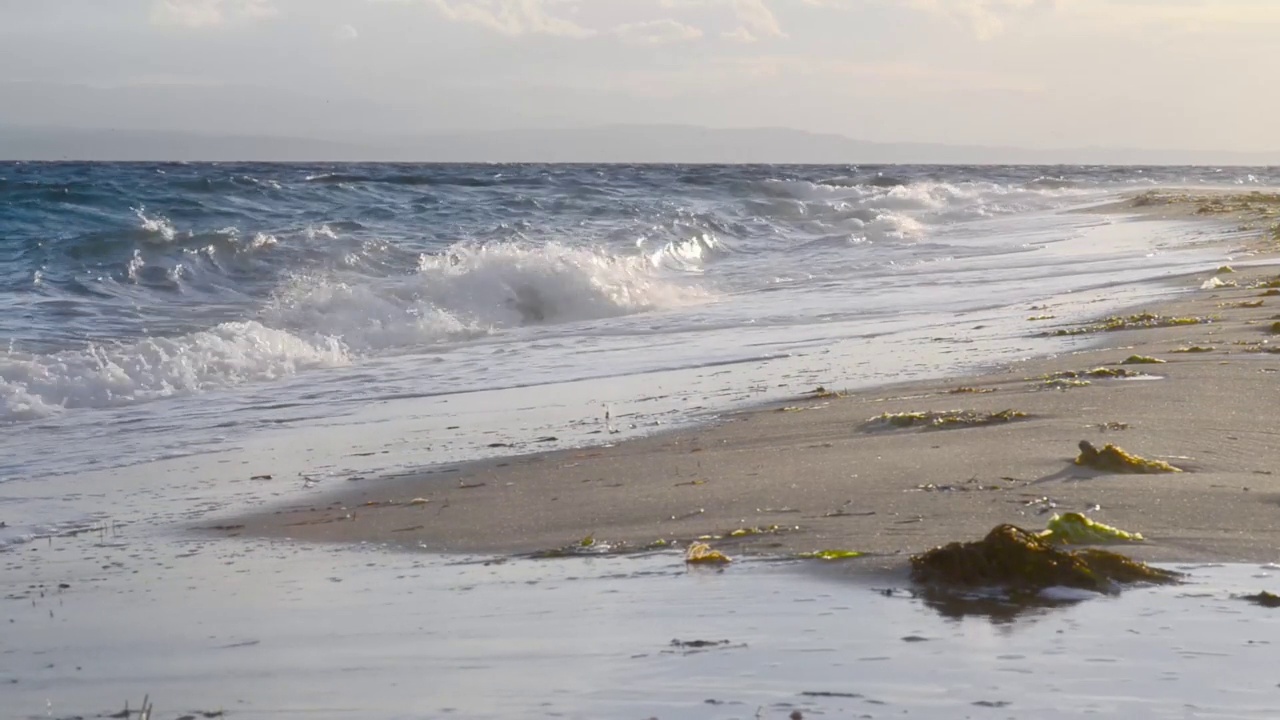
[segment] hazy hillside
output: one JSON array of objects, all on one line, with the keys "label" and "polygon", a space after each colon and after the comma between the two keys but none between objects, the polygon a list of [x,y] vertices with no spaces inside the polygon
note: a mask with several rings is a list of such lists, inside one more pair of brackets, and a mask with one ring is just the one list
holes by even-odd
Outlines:
[{"label": "hazy hillside", "polygon": [[1148,164],[1280,165],[1280,152],[1253,154],[1214,152],[1107,149],[1038,150],[934,144],[891,144],[864,142],[841,136],[784,129],[717,129],[682,126],[638,126],[618,125],[575,129],[542,129],[424,134],[419,136],[373,136],[347,141],[278,136],[190,133],[140,130],[101,130],[41,127],[0,127],[0,160],[29,160],[350,161],[687,163],[1030,164]]}]

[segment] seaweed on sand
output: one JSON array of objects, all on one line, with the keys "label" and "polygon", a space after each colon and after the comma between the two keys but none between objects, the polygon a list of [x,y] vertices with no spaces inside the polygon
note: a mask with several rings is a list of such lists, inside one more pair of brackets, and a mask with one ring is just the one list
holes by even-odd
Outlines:
[{"label": "seaweed on sand", "polygon": [[697,542],[690,545],[687,550],[685,556],[685,562],[689,564],[727,564],[731,562],[730,558],[718,550],[715,550],[705,543]]},{"label": "seaweed on sand", "polygon": [[1084,387],[1091,385],[1090,380],[1085,380],[1069,378],[1056,378],[1043,381],[1044,388],[1064,390],[1073,388]]},{"label": "seaweed on sand", "polygon": [[1048,521],[1046,530],[1038,533],[1038,537],[1049,542],[1064,544],[1100,544],[1118,542],[1144,542],[1144,537],[1139,533],[1125,531],[1093,520],[1081,513],[1070,512],[1061,514],[1056,514]]},{"label": "seaweed on sand", "polygon": [[911,557],[911,576],[915,582],[932,586],[954,588],[1001,587],[1016,590],[1029,590],[1057,586],[1073,587],[1103,593],[1115,592],[1118,586],[1136,583],[1172,583],[1179,579],[1178,573],[1152,567],[1116,553],[1095,549],[1068,551],[1057,548],[1037,535],[1013,525],[1003,524],[994,528],[980,541],[951,543]]},{"label": "seaweed on sand", "polygon": [[1097,367],[1087,370],[1080,371],[1072,370],[1060,371],[1044,375],[1039,378],[1046,386],[1057,387],[1081,386],[1090,384],[1087,378],[1102,379],[1112,379],[1142,377],[1149,377],[1143,373],[1120,367]]},{"label": "seaweed on sand", "polygon": [[997,391],[995,388],[980,388],[968,386],[962,386],[946,391],[950,394],[984,394],[993,393]]},{"label": "seaweed on sand", "polygon": [[1087,440],[1081,440],[1078,446],[1081,452],[1074,461],[1076,465],[1085,466],[1108,472],[1151,474],[1152,473],[1180,473],[1182,470],[1164,461],[1147,459],[1131,454],[1119,447],[1109,443],[1100,450]]},{"label": "seaweed on sand", "polygon": [[1130,356],[1123,361],[1122,364],[1165,364],[1167,361],[1151,356],[1137,355],[1136,354]]},{"label": "seaweed on sand", "polygon": [[1011,409],[996,412],[980,412],[968,410],[924,411],[885,413],[869,419],[866,426],[886,426],[894,428],[906,428],[918,426],[935,429],[943,429],[961,427],[980,426],[1004,423],[1028,417],[1026,413]]},{"label": "seaweed on sand", "polygon": [[1258,191],[1214,193],[1196,193],[1161,190],[1151,190],[1136,196],[1131,202],[1134,207],[1180,204],[1193,205],[1195,214],[1205,216],[1236,214],[1252,214],[1267,218],[1274,217],[1280,209],[1280,193]]},{"label": "seaweed on sand", "polygon": [[815,399],[842,398],[846,397],[846,393],[839,391],[834,391],[820,385],[813,390],[806,393],[807,397]]},{"label": "seaweed on sand", "polygon": [[842,549],[828,549],[816,551],[799,553],[796,557],[803,559],[816,559],[829,561],[838,560],[851,559],[861,557],[864,553],[857,551]]},{"label": "seaweed on sand", "polygon": [[1242,596],[1242,599],[1266,608],[1280,608],[1280,596],[1266,591],[1262,591],[1252,595]]},{"label": "seaweed on sand", "polygon": [[1210,318],[1195,316],[1162,316],[1157,314],[1145,312],[1126,316],[1111,316],[1089,325],[1070,328],[1062,328],[1052,332],[1051,336],[1068,336],[1092,333],[1135,329],[1170,327],[1210,323],[1214,321]]}]

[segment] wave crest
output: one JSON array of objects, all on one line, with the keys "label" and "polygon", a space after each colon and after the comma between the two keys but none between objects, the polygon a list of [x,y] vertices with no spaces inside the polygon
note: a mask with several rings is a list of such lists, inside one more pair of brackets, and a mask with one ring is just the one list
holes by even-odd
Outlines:
[{"label": "wave crest", "polygon": [[346,365],[350,360],[344,348],[333,339],[309,339],[253,321],[223,323],[214,328],[171,338],[152,338],[130,343],[94,344],[82,350],[69,350],[43,355],[11,351],[0,355],[0,421],[26,420],[49,416],[67,408],[107,407],[194,393],[251,382],[278,379],[304,369]]},{"label": "wave crest", "polygon": [[571,247],[554,242],[539,246],[513,244],[455,245],[442,254],[420,256],[415,273],[379,278],[352,272],[341,275],[293,275],[280,287],[256,320],[224,323],[195,333],[40,354],[12,351],[0,355],[0,422],[46,417],[67,408],[108,407],[281,378],[306,369],[347,365],[363,356],[398,352],[532,324],[548,325],[602,319],[679,306],[707,299],[707,293],[664,277],[643,255],[616,256],[603,250]]}]

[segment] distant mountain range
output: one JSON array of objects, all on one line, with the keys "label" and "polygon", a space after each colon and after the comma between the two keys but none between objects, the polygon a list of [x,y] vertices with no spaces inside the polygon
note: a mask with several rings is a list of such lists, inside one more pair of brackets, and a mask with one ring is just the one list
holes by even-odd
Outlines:
[{"label": "distant mountain range", "polygon": [[170,161],[393,161],[416,162],[678,163],[947,164],[1280,165],[1280,151],[1259,153],[1126,149],[1120,148],[1032,149],[931,144],[866,142],[838,135],[777,128],[723,129],[673,125],[611,125],[574,129],[544,129],[442,132],[411,136],[386,135],[343,141],[281,136],[223,135],[189,132],[0,126],[0,160]]}]

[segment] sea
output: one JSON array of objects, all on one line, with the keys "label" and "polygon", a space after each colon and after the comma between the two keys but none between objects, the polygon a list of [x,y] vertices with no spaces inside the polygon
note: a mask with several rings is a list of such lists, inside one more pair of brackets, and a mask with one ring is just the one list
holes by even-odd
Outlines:
[{"label": "sea", "polygon": [[1059,349],[1069,340],[1046,337],[1043,329],[1177,290],[1151,281],[1216,266],[1232,229],[1192,222],[1131,222],[1122,214],[1089,211],[1151,187],[1258,188],[1280,184],[1280,169],[1183,167],[509,165],[190,163],[0,163],[0,543],[23,541],[112,512],[157,480],[203,467],[202,487],[216,494],[220,475],[270,475],[313,484],[489,455],[595,443],[711,419],[735,408],[791,396],[820,385],[844,389],[947,374]]}]

